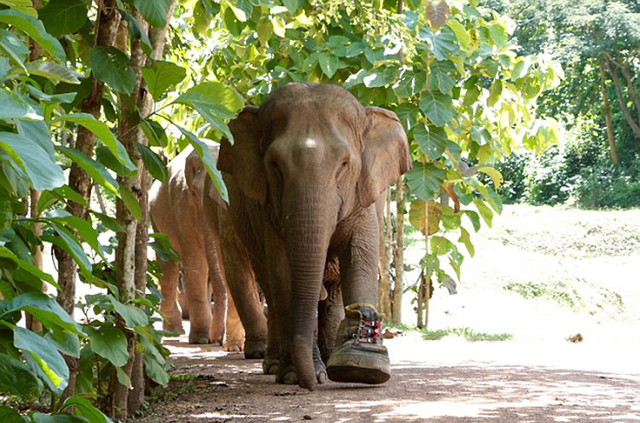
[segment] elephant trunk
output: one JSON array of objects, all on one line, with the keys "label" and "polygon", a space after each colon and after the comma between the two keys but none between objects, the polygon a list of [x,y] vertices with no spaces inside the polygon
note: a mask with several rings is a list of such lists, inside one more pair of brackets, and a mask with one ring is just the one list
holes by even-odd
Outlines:
[{"label": "elephant trunk", "polygon": [[286,233],[286,239],[289,256],[291,283],[291,304],[290,335],[292,361],[295,366],[300,386],[311,390],[315,387],[317,379],[313,359],[314,337],[314,331],[316,323],[319,296],[326,263],[327,252],[332,230],[331,224],[325,216],[327,215],[320,192],[311,192],[307,191],[290,197],[294,201],[289,201],[285,207],[289,212]]}]

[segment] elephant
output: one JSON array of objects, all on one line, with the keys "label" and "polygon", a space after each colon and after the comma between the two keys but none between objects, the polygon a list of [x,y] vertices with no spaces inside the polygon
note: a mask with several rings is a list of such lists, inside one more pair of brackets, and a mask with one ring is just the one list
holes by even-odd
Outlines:
[{"label": "elephant", "polygon": [[[340,382],[383,383],[390,378],[390,363],[380,332],[381,317],[374,308],[377,301],[378,225],[376,203],[383,201],[381,194],[401,175],[411,169],[411,159],[406,135],[395,113],[376,107],[364,107],[344,88],[330,84],[288,83],[274,90],[259,107],[247,106],[228,125],[234,141],[222,138],[218,163],[228,190],[232,222],[249,255],[266,298],[269,312],[269,340],[266,360],[278,360],[276,382],[296,384],[311,390],[327,378]],[[330,266],[334,266],[342,297],[345,315],[335,334],[335,348],[324,366],[315,337],[319,298]]]},{"label": "elephant", "polygon": [[[154,230],[167,234],[170,242],[181,260],[186,303],[183,312],[188,315],[191,325],[188,342],[196,344],[218,342],[229,351],[240,351],[245,348],[245,332],[237,312],[233,297],[228,295],[220,249],[218,230],[207,225],[206,213],[217,214],[219,207],[224,204],[219,194],[213,210],[203,210],[202,202],[205,180],[208,176],[200,159],[190,146],[168,164],[169,179],[165,185],[156,180],[150,191],[150,213]],[[161,310],[166,317],[164,329],[173,332],[182,332],[182,315],[177,305],[180,264],[158,260],[163,276],[160,281],[162,295]],[[255,312],[263,321],[262,347],[255,345],[250,348],[249,356],[264,355],[266,339],[266,324],[264,316]],[[243,308],[261,309],[254,283],[249,281],[246,290],[254,295],[248,301],[253,301],[249,307],[244,304],[244,298],[239,298]],[[207,148],[217,157],[218,145],[207,141]],[[225,332],[225,313],[226,317],[226,339],[223,343]],[[214,304],[211,311],[211,298]]]}]

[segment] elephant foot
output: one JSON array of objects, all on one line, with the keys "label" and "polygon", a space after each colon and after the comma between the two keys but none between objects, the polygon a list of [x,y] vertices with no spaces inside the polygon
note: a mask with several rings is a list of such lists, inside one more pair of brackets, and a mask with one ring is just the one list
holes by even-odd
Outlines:
[{"label": "elephant foot", "polygon": [[265,341],[254,341],[246,340],[244,344],[245,358],[248,359],[258,359],[266,357],[266,351],[267,347]]},{"label": "elephant foot", "polygon": [[[295,385],[299,383],[299,381],[296,370],[289,358],[284,366],[279,365],[276,377],[276,382],[278,383]],[[322,384],[328,380],[327,370],[324,363],[320,358],[319,351],[316,344],[314,347],[314,365],[317,383]]]},{"label": "elephant foot", "polygon": [[210,344],[211,342],[209,335],[195,332],[191,332],[189,335],[189,344]]},{"label": "elephant foot", "polygon": [[[237,353],[242,352],[242,342],[237,340],[232,340],[225,342],[223,345],[225,351],[230,352],[235,352]],[[246,353],[245,356],[246,358]]]},{"label": "elephant foot", "polygon": [[170,322],[165,322],[163,325],[163,331],[165,332],[169,332],[179,334],[184,334],[185,332],[183,327],[180,321],[180,324],[173,324]]},{"label": "elephant foot", "polygon": [[263,373],[269,375],[277,375],[279,366],[279,360],[276,358],[272,358],[266,357],[263,361],[262,365],[263,369]]},{"label": "elephant foot", "polygon": [[327,370],[329,378],[336,382],[351,382],[371,384],[378,384],[386,382],[390,377],[390,363],[387,349],[382,344],[379,316],[373,306],[364,304],[356,304],[346,307],[346,316],[340,325],[337,339],[342,342],[331,355],[327,363]]}]

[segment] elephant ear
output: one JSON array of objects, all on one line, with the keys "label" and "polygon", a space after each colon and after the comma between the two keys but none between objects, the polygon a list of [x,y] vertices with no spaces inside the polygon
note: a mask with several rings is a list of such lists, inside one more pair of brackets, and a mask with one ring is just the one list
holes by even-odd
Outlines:
[{"label": "elephant ear", "polygon": [[248,106],[233,120],[229,124],[229,128],[234,138],[233,146],[226,138],[222,138],[218,163],[218,169],[232,176],[234,181],[245,195],[260,204],[266,203],[267,188],[266,177],[260,151],[260,140],[257,122],[257,107]]},{"label": "elephant ear", "polygon": [[367,207],[376,201],[380,194],[392,184],[398,177],[411,169],[411,160],[407,136],[395,113],[378,107],[367,107],[366,112],[369,123],[369,128],[365,135],[360,178],[357,185],[357,190],[359,202],[362,207]]},{"label": "elephant ear", "polygon": [[195,195],[202,192],[203,187],[200,182],[204,167],[201,161],[196,152],[192,148],[190,152],[185,159],[184,176],[186,184],[191,192]]}]

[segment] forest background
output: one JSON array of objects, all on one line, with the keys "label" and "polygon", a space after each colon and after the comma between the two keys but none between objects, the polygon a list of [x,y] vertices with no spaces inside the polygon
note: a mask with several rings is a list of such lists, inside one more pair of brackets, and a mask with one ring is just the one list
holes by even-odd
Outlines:
[{"label": "forest background", "polygon": [[[158,320],[157,268],[146,252],[150,244],[162,259],[174,258],[163,234],[149,234],[147,191],[152,179],[167,180],[166,161],[190,144],[196,149],[225,198],[226,193],[213,159],[200,139],[232,138],[226,125],[245,104],[258,104],[275,86],[290,81],[333,82],[348,88],[362,103],[396,111],[410,139],[414,168],[390,190],[381,236],[380,309],[398,324],[403,295],[415,295],[419,326],[428,326],[428,306],[433,284],[453,286],[460,279],[464,256],[474,256],[473,235],[502,211],[502,201],[598,207],[637,207],[640,203],[640,6],[634,1],[579,0],[491,1],[429,1],[199,0],[0,0],[0,294],[0,419],[10,422],[105,422],[135,413],[144,402],[145,383],[167,384],[167,351],[161,344],[162,333],[149,324]],[[403,286],[405,228],[422,232],[425,248],[420,281],[413,286]],[[77,283],[94,285],[102,291],[76,300]],[[43,253],[54,255],[58,272],[42,271]],[[26,311],[27,325],[18,322]]]}]

